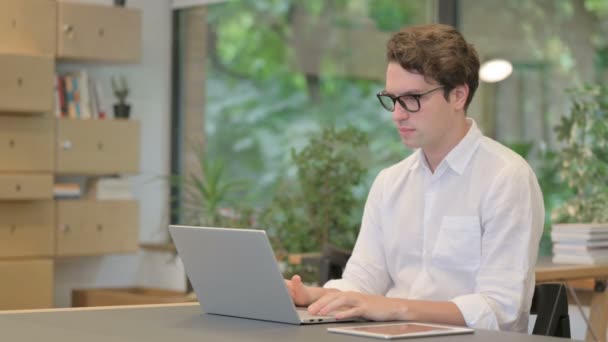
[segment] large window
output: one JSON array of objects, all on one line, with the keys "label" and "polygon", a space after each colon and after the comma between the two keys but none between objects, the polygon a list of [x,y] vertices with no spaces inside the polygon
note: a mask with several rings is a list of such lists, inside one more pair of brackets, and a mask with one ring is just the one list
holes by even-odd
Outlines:
[{"label": "large window", "polygon": [[[254,1],[235,0],[207,5],[202,11],[184,10],[177,14],[178,50],[176,74],[180,85],[176,97],[185,107],[176,106],[177,128],[194,132],[174,150],[184,164],[189,151],[204,152],[206,160],[227,162],[221,176],[230,180],[244,179],[249,181],[248,191],[239,193],[238,203],[255,207],[265,206],[276,192],[279,180],[294,177],[295,171],[290,152],[306,146],[310,136],[329,124],[339,128],[351,125],[368,134],[370,153],[363,157],[369,170],[356,195],[363,199],[376,172],[408,155],[390,122],[391,118],[376,102],[375,93],[383,88],[385,43],[390,33],[406,25],[435,22],[435,18],[452,19],[467,39],[475,45],[483,62],[496,58],[506,59],[513,65],[513,74],[499,83],[482,83],[468,112],[479,124],[485,134],[514,149],[528,159],[534,167],[544,191],[549,224],[551,209],[568,195],[567,186],[560,183],[550,163],[552,154],[558,146],[553,128],[570,103],[565,89],[587,82],[605,82],[608,78],[607,4],[601,0],[437,0],[266,0]],[[193,115],[200,119],[193,125],[180,117]],[[201,44],[201,56],[189,53]],[[188,77],[196,74],[204,76],[187,81]],[[187,63],[188,58],[199,63]]]},{"label": "large window", "polygon": [[208,14],[207,74],[206,129],[207,153],[210,158],[224,158],[230,160],[229,177],[257,180],[249,193],[251,202],[263,203],[269,199],[278,178],[291,173],[290,150],[300,148],[308,141],[310,134],[319,131],[322,126],[332,124],[338,127],[353,125],[367,132],[370,137],[371,159],[368,163],[376,170],[403,158],[406,153],[390,122],[390,115],[379,108],[374,94],[383,88],[385,66],[384,47],[390,32],[398,30],[401,26],[428,22],[428,1],[379,0],[339,1],[234,1],[210,6]]},{"label": "large window", "polygon": [[[248,191],[239,194],[238,203],[254,207],[265,206],[272,198],[280,181],[294,177],[295,171],[290,151],[302,149],[311,136],[330,124],[338,129],[351,125],[365,132],[369,137],[370,154],[362,156],[369,170],[356,195],[363,199],[372,180],[378,170],[404,158],[408,155],[391,123],[391,115],[379,106],[374,95],[384,87],[385,59],[385,45],[390,33],[404,26],[434,21],[435,2],[422,0],[359,0],[355,1],[285,0],[235,1],[209,4],[202,12],[200,8],[179,11],[176,16],[178,64],[175,70],[180,87],[175,95],[182,105],[174,108],[180,116],[200,115],[204,123],[200,124],[200,140],[185,132],[193,127],[184,119],[177,123],[176,135],[187,135],[173,152],[183,155],[203,152],[208,163],[226,162],[222,175],[223,179],[248,181]],[[192,47],[197,45],[204,40],[204,85],[188,79],[193,73],[186,68],[189,62],[192,66]],[[188,114],[191,103],[201,104],[199,114]],[[197,102],[193,92],[203,95]],[[182,157],[178,162],[187,163],[188,157]]]},{"label": "large window", "polygon": [[490,0],[484,1],[460,0],[461,30],[466,37],[474,43],[483,61],[499,58],[509,60],[513,66],[513,72],[508,78],[496,83],[482,83],[475,100],[470,109],[472,115],[478,118],[486,134],[511,147],[526,157],[534,167],[543,189],[546,211],[546,229],[541,253],[550,255],[549,232],[552,210],[571,195],[568,185],[563,183],[556,173],[555,154],[560,147],[554,127],[558,124],[562,115],[568,111],[572,101],[567,89],[593,83],[606,83],[608,79],[606,71],[608,36],[607,27],[608,2],[592,0]]}]

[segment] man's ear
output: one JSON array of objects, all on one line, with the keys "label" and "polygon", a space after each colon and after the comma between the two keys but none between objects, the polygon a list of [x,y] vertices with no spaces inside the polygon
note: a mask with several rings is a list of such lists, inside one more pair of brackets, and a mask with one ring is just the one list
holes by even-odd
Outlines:
[{"label": "man's ear", "polygon": [[455,87],[450,93],[449,98],[450,98],[450,102],[454,107],[454,109],[464,111],[469,92],[469,88],[467,84],[463,84]]}]

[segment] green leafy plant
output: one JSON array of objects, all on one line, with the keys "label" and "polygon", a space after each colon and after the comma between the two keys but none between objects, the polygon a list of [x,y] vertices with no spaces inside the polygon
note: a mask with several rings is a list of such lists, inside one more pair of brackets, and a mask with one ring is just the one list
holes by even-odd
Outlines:
[{"label": "green leafy plant", "polygon": [[277,191],[274,199],[262,218],[269,229],[278,254],[285,253],[320,252],[324,244],[330,243],[343,248],[352,248],[357,235],[364,200],[356,195],[356,190],[366,172],[366,153],[368,141],[365,133],[353,127],[349,127],[339,130],[331,125],[312,137],[307,146],[298,152],[292,149],[292,158],[297,168],[297,180],[293,182],[283,182]]},{"label": "green leafy plant", "polygon": [[179,202],[178,213],[180,223],[190,225],[224,227],[239,228],[252,226],[253,210],[235,205],[236,200],[241,194],[245,188],[246,182],[239,180],[225,180],[225,163],[221,160],[211,160],[198,153],[198,159],[200,172],[186,175],[177,175],[170,177],[171,184],[179,188],[180,196],[171,200]]},{"label": "green leafy plant", "polygon": [[128,97],[129,93],[129,88],[126,80],[124,76],[121,76],[118,80],[114,77],[111,78],[111,82],[112,90],[115,96],[118,100],[120,105],[122,105],[126,104],[126,98]]},{"label": "green leafy plant", "polygon": [[[241,196],[246,184],[243,180],[225,180],[225,164],[223,160],[206,158],[201,148],[197,153],[199,172],[182,175],[174,175],[169,177],[169,183],[178,189],[178,195],[171,198],[171,203],[177,203],[178,224],[199,226],[240,228],[253,228],[254,218],[254,211],[244,206],[235,205],[235,199]],[[173,242],[168,234],[167,248],[175,252]],[[188,291],[193,291],[190,281],[186,278]]]},{"label": "green leafy plant", "polygon": [[601,222],[608,222],[608,90],[602,86],[587,85],[580,88],[571,90],[572,103],[569,113],[561,117],[561,121],[555,128],[558,140],[563,144],[557,156],[560,176],[574,192],[573,196],[553,212],[553,222],[566,223],[578,222],[582,223]]},{"label": "green leafy plant", "polygon": [[552,255],[551,228],[553,224],[552,212],[572,197],[573,191],[560,176],[560,163],[557,152],[553,150],[549,150],[545,145],[541,145],[539,156],[540,162],[536,172],[543,195],[545,210],[545,221],[543,233],[540,244],[539,251],[539,255],[546,256]]}]

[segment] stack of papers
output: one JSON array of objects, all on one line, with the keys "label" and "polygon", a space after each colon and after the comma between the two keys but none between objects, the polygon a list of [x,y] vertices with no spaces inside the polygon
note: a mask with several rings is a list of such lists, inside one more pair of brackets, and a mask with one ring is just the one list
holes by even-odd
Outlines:
[{"label": "stack of papers", "polygon": [[133,200],[134,196],[131,190],[131,185],[129,179],[121,177],[116,178],[112,177],[113,178],[107,177],[109,178],[102,178],[98,179],[95,185],[96,195],[97,200]]},{"label": "stack of papers", "polygon": [[551,236],[553,243],[553,262],[560,264],[599,264],[608,263],[608,223],[602,224],[564,224],[554,225],[552,229]]}]

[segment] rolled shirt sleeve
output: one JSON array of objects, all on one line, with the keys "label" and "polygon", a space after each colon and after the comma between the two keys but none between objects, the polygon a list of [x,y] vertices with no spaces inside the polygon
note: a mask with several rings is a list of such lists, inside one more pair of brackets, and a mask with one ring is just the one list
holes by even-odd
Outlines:
[{"label": "rolled shirt sleeve", "polygon": [[496,179],[486,198],[483,210],[482,225],[483,233],[481,249],[481,263],[476,279],[475,293],[455,297],[451,301],[457,305],[461,312],[467,325],[474,328],[517,331],[527,332],[527,321],[535,284],[534,269],[537,258],[538,247],[544,223],[544,208],[541,191],[535,176],[528,166],[522,167],[520,163],[518,167],[507,167]]}]

